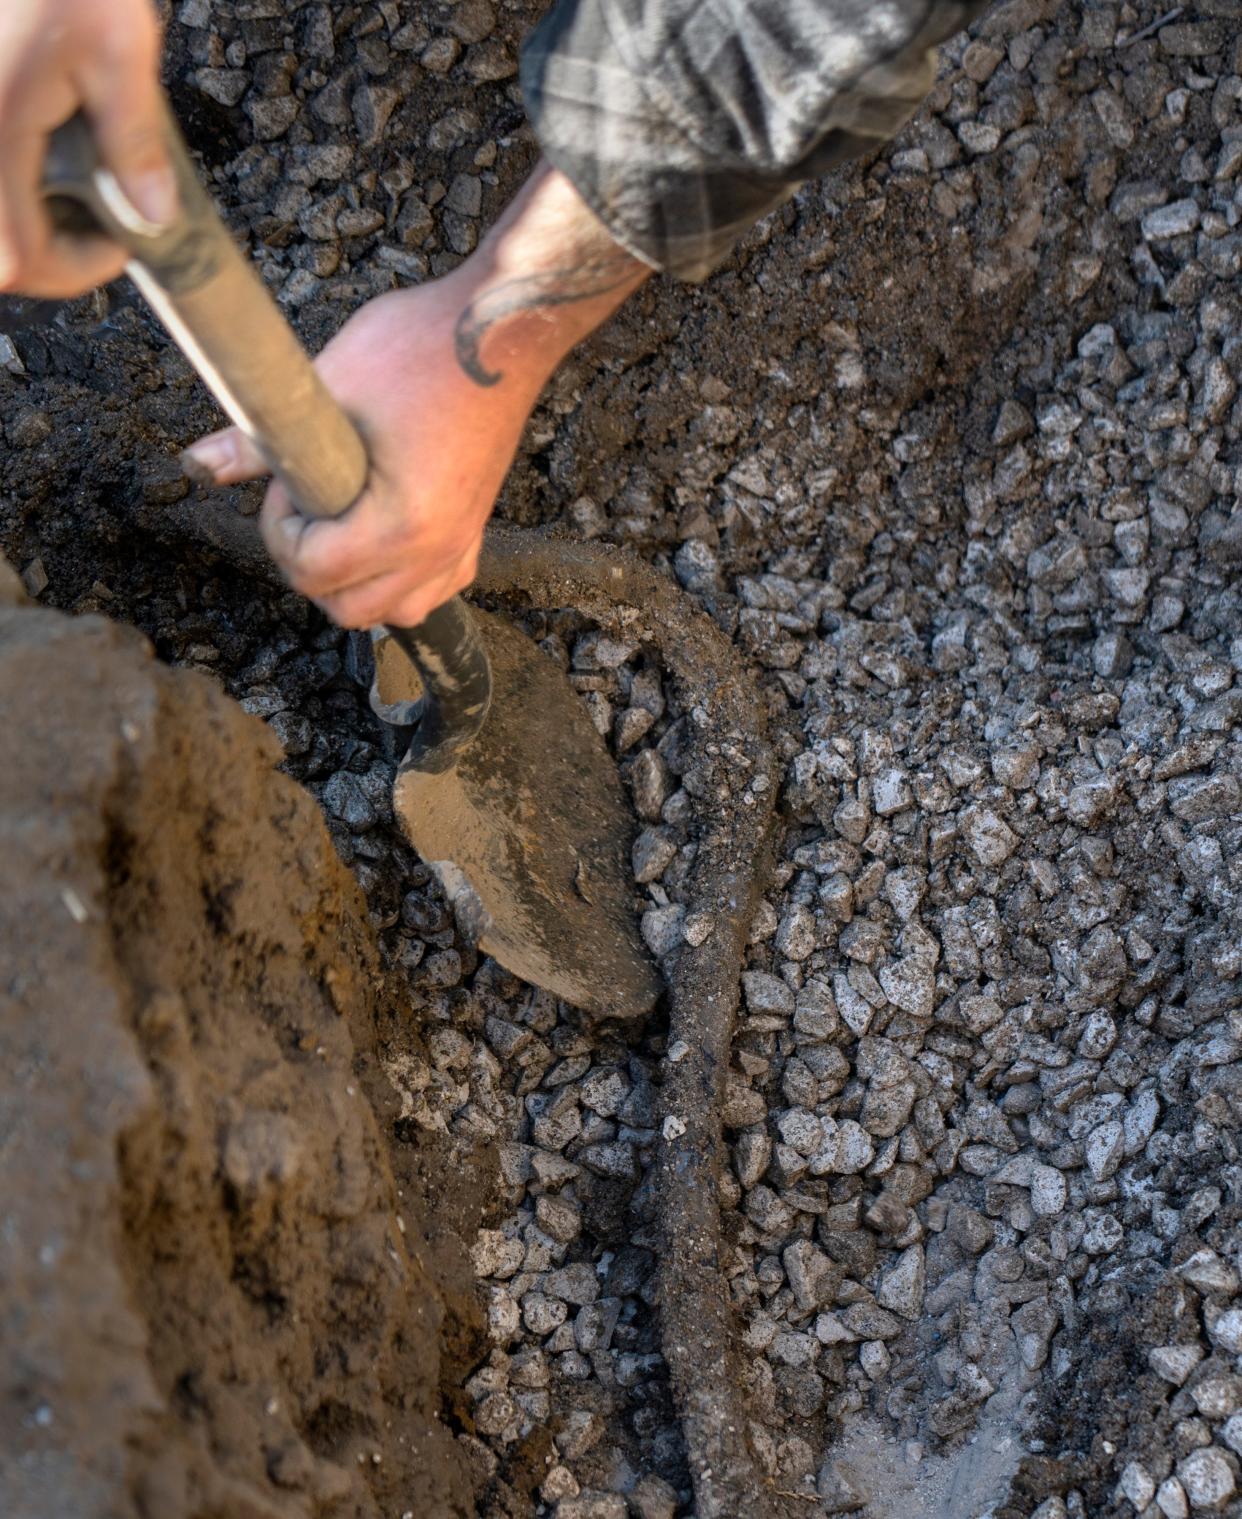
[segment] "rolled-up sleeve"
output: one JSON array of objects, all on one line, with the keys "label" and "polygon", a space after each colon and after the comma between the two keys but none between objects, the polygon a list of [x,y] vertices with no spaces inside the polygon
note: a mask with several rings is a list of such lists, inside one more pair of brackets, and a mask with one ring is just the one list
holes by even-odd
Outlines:
[{"label": "rolled-up sleeve", "polygon": [[527,40],[522,59],[522,81],[528,113],[545,155],[566,174],[619,243],[650,265],[691,280],[705,278],[751,225],[807,181],[889,139],[915,111],[934,80],[936,45],[966,25],[986,7],[982,0],[561,0]]}]

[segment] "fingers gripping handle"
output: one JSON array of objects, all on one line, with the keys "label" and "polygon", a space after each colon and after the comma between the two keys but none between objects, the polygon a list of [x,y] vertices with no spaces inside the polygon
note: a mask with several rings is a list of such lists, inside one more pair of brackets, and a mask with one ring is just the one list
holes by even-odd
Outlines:
[{"label": "fingers gripping handle", "polygon": [[[166,110],[166,136],[177,180],[182,213],[173,225],[161,229],[143,218],[99,159],[89,124],[78,115],[52,136],[43,189],[62,232],[102,233],[127,250],[129,274],[235,424],[250,437],[303,515],[319,518],[343,515],[362,492],[368,476],[368,454],[357,429],[329,394],[259,276],[240,251],[199,179],[171,113]],[[447,769],[485,720],[491,689],[489,664],[468,607],[456,597],[413,630],[391,630],[402,648],[417,665],[428,697],[410,760],[421,768]]]}]

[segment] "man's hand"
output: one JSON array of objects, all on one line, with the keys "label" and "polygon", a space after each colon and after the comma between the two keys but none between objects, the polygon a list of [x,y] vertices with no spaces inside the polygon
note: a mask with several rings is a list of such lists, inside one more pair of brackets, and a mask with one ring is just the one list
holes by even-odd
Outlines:
[{"label": "man's hand", "polygon": [[158,68],[161,37],[151,0],[0,0],[0,288],[56,298],[78,294],[119,274],[124,256],[100,239],[61,239],[54,235],[39,193],[50,133],[81,109],[93,125],[103,164],[113,172],[136,207],[149,221],[163,226],[176,216],[176,185],[162,142]]},{"label": "man's hand", "polygon": [[[462,303],[447,281],[389,294],[369,303],[345,326],[320,357],[317,367],[327,386],[364,432],[372,465],[367,490],[342,519],[313,521],[300,516],[279,484],[270,489],[261,519],[264,539],[270,553],[295,588],[313,599],[341,625],[362,627],[384,622],[411,627],[472,580],[485,524],[512,458],[539,385],[528,379],[481,391],[459,370],[454,357],[454,325]],[[240,433],[232,429],[203,441],[187,453],[190,473],[222,485],[264,474],[266,466]]]},{"label": "man's hand", "polygon": [[[483,531],[531,410],[544,384],[569,349],[608,316],[651,272],[615,243],[562,175],[540,167],[475,255],[445,280],[380,297],[357,313],[319,357],[318,368],[329,389],[359,425],[368,445],[372,470],[364,495],[341,519],[313,522],[300,517],[279,485],[269,491],[262,518],[265,543],[291,583],[343,626],[414,626],[474,579]],[[262,460],[239,432],[228,429],[187,450],[186,466],[197,479],[225,485],[266,473]]]}]

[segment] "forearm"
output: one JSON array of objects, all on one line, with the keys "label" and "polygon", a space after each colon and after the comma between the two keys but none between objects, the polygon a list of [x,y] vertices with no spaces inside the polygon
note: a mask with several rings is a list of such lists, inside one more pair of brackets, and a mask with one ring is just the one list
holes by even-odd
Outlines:
[{"label": "forearm", "polygon": [[616,243],[563,174],[543,161],[476,252],[444,284],[458,306],[453,335],[457,366],[473,385],[485,389],[508,385],[537,393],[569,350],[607,319],[653,271]]}]

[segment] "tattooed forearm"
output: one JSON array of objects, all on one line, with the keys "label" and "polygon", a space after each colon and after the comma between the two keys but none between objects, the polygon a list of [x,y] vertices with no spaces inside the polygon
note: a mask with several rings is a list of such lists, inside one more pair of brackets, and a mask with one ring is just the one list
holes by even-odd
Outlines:
[{"label": "tattooed forearm", "polygon": [[470,302],[457,321],[455,331],[455,352],[462,371],[479,387],[491,387],[503,380],[503,371],[488,369],[482,361],[481,347],[490,330],[510,316],[580,302],[610,294],[636,281],[636,261],[621,249],[593,256],[575,267],[550,270],[508,280],[487,290]]}]

